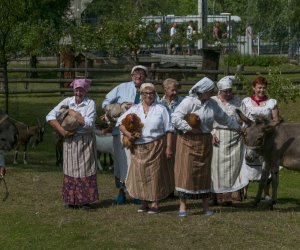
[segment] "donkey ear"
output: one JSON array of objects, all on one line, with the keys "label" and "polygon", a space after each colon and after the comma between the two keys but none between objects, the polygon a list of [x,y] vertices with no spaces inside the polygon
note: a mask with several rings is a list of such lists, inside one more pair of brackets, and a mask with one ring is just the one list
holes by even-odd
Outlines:
[{"label": "donkey ear", "polygon": [[272,132],[275,128],[277,126],[284,121],[283,120],[280,116],[279,119],[276,121],[272,121],[262,129],[267,133],[268,133]]},{"label": "donkey ear", "polygon": [[237,109],[236,110],[236,111],[241,120],[246,123],[248,127],[251,126],[252,122],[249,118],[244,115],[241,110]]}]

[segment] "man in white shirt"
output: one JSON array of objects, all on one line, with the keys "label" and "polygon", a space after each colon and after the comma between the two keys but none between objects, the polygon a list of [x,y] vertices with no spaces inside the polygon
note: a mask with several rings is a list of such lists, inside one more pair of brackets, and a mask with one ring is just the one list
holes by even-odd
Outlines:
[{"label": "man in white shirt", "polygon": [[[141,85],[145,81],[148,74],[148,70],[146,66],[138,65],[132,68],[131,73],[132,81],[123,83],[117,86],[113,89],[106,95],[102,104],[102,108],[109,104],[117,103],[121,104],[124,102],[128,102],[130,106],[136,104],[140,103],[140,94],[139,90]],[[124,149],[121,141],[122,139],[119,129],[120,128],[114,127],[112,132],[113,138],[113,144],[115,156],[114,171],[116,186],[119,190],[119,193],[115,201],[119,204],[123,204],[126,202],[125,189],[125,179],[127,175],[128,165],[129,167],[131,159],[130,156],[130,152],[128,149]]]},{"label": "man in white shirt", "polygon": [[177,26],[178,25],[174,22],[170,30],[170,53],[172,54],[176,54],[177,51],[176,50],[175,37],[177,32],[176,28]]}]

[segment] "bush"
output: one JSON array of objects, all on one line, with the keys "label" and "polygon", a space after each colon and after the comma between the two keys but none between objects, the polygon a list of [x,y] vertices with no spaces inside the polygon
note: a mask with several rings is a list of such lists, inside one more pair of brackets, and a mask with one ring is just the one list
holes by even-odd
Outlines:
[{"label": "bush", "polygon": [[229,63],[229,66],[233,66],[235,67],[237,65],[242,64],[246,66],[252,66],[271,67],[278,66],[285,63],[288,63],[288,59],[287,57],[279,56],[261,56],[253,55],[255,56],[247,55],[242,55],[238,53],[234,53],[225,57],[224,60],[225,64]]}]

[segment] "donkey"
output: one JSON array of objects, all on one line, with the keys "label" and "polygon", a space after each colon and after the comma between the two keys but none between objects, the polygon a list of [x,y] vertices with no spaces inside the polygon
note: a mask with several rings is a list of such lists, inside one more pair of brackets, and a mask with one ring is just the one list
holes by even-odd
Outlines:
[{"label": "donkey", "polygon": [[4,113],[0,112],[0,149],[3,150],[10,150],[13,148],[14,148],[18,141],[18,137],[19,135],[18,130],[14,123],[8,115]]},{"label": "donkey", "polygon": [[17,121],[15,122],[15,126],[17,127],[19,134],[19,139],[16,148],[13,164],[18,164],[18,153],[20,148],[23,147],[23,162],[26,166],[28,164],[27,157],[27,149],[29,142],[33,140],[33,147],[36,147],[38,144],[43,142],[43,137],[45,130],[45,123],[41,124],[39,119],[36,124],[38,125],[30,126],[24,123]]},{"label": "donkey", "polygon": [[247,148],[253,151],[249,156],[249,158],[255,158],[254,153],[258,154],[264,159],[263,169],[258,191],[255,200],[255,206],[259,203],[261,199],[263,189],[267,182],[270,172],[272,177],[272,200],[271,209],[273,209],[273,205],[277,203],[277,191],[279,180],[278,175],[279,167],[282,166],[290,170],[300,171],[300,147],[299,149],[300,141],[300,123],[286,123],[281,120],[277,122],[270,121],[270,120],[263,117],[257,117],[254,122],[249,119],[238,109],[237,112],[242,121],[246,123],[247,127],[243,135]]}]

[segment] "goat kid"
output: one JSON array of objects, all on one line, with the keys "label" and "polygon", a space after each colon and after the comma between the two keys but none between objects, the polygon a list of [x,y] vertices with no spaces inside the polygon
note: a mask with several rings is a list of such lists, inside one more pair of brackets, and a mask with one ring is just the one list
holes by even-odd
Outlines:
[{"label": "goat kid", "polygon": [[19,136],[18,142],[16,148],[13,164],[18,164],[18,154],[21,147],[23,147],[23,162],[26,166],[28,164],[27,157],[27,149],[29,142],[33,142],[33,147],[36,147],[38,144],[43,142],[43,137],[45,130],[45,123],[41,124],[39,120],[38,119],[37,124],[38,125],[32,126],[30,126],[24,123],[17,121],[15,122],[15,126],[16,126],[18,130]]}]

